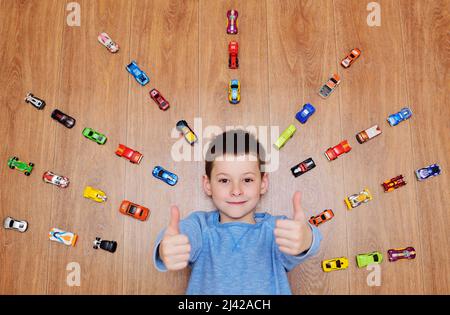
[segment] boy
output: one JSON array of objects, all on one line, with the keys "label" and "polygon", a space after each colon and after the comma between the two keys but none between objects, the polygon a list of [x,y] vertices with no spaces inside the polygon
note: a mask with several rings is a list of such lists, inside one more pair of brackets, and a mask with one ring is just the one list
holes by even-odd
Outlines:
[{"label": "boy", "polygon": [[295,192],[293,199],[294,215],[292,220],[282,216],[273,216],[267,213],[254,213],[260,198],[268,191],[268,174],[261,171],[264,161],[264,149],[253,136],[243,130],[232,130],[217,136],[211,143],[207,152],[205,168],[206,173],[203,177],[203,187],[206,194],[211,197],[217,210],[209,212],[200,211],[191,213],[186,219],[180,221],[180,211],[175,205],[171,207],[169,226],[158,235],[153,253],[154,264],[159,271],[183,269],[189,265],[192,269],[186,294],[292,294],[286,273],[318,250],[321,238],[320,230],[308,223],[300,205],[300,192]]}]

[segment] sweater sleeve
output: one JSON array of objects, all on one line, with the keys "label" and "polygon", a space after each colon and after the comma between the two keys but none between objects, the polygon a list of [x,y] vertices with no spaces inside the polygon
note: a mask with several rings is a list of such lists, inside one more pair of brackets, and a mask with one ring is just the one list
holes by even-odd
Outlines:
[{"label": "sweater sleeve", "polygon": [[312,225],[308,222],[309,227],[311,228],[312,234],[312,242],[310,248],[304,252],[298,255],[294,256],[286,254],[280,251],[278,245],[275,243],[275,247],[278,253],[282,263],[285,269],[289,271],[305,260],[314,255],[318,252],[322,238],[322,236],[318,228]]},{"label": "sweater sleeve", "polygon": [[[194,212],[185,219],[180,221],[180,233],[185,235],[188,237],[191,247],[189,262],[191,264],[195,262],[201,250],[202,246],[202,218],[198,214]],[[161,242],[164,235],[165,229],[161,230],[156,239],[155,244],[153,248],[153,262],[157,270],[163,272],[167,271],[167,269],[159,255],[159,246]]]}]

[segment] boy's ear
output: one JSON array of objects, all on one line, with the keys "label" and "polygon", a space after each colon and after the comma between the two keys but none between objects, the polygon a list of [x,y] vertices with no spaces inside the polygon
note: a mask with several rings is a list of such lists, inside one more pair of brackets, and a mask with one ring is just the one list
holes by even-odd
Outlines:
[{"label": "boy's ear", "polygon": [[261,189],[260,194],[262,195],[266,193],[268,189],[269,182],[268,173],[264,173],[264,174],[261,179]]},{"label": "boy's ear", "polygon": [[211,184],[209,179],[207,175],[205,175],[207,174],[203,175],[203,188],[205,192],[208,196],[212,196]]}]

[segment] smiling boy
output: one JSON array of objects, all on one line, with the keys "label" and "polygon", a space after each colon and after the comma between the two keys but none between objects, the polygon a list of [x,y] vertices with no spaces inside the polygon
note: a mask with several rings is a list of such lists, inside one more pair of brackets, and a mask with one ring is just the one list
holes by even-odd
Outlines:
[{"label": "smiling boy", "polygon": [[217,210],[208,212],[200,211],[192,212],[185,220],[180,220],[180,213],[177,206],[171,206],[169,226],[158,235],[153,252],[154,264],[159,271],[178,270],[190,266],[192,270],[186,294],[292,294],[286,273],[319,250],[321,235],[318,229],[308,223],[300,204],[301,193],[295,192],[293,199],[294,214],[292,219],[282,216],[273,216],[267,213],[256,213],[256,207],[261,198],[268,190],[268,174],[261,171],[264,164],[264,149],[253,136],[243,130],[232,130],[219,135],[211,142],[206,155],[205,174],[203,178],[203,187],[206,194],[210,197]]}]

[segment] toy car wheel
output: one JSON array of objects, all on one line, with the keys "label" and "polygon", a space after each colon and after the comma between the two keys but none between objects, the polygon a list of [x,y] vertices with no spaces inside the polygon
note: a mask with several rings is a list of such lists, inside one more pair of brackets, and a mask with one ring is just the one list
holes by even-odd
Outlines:
[{"label": "toy car wheel", "polygon": [[8,166],[11,168],[9,169],[15,169],[15,166],[13,165]]},{"label": "toy car wheel", "polygon": [[26,176],[30,176],[30,172],[26,172],[24,173]]},{"label": "toy car wheel", "polygon": [[13,160],[18,161],[19,160],[18,157],[13,157]]},{"label": "toy car wheel", "polygon": [[28,165],[32,167],[34,166],[34,163],[30,162]]}]

